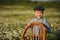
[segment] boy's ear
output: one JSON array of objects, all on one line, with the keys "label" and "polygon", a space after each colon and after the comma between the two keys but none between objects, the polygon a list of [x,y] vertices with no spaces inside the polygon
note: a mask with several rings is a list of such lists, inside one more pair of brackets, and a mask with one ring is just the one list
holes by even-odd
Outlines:
[{"label": "boy's ear", "polygon": [[44,11],[42,11],[42,14],[44,14]]}]

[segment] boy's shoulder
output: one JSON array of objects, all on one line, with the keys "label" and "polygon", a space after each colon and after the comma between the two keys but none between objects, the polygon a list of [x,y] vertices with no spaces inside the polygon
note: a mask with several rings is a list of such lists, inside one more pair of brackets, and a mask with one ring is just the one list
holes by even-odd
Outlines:
[{"label": "boy's shoulder", "polygon": [[46,22],[48,20],[45,18],[43,18],[39,20],[35,19],[37,18],[32,18],[30,22],[35,22],[33,21],[37,22],[35,21],[41,21]]},{"label": "boy's shoulder", "polygon": [[[36,18],[32,18],[31,21],[38,20]],[[45,18],[40,18],[44,21],[47,21],[47,19]]]},{"label": "boy's shoulder", "polygon": [[47,21],[47,19],[45,18],[43,18],[43,21]]}]

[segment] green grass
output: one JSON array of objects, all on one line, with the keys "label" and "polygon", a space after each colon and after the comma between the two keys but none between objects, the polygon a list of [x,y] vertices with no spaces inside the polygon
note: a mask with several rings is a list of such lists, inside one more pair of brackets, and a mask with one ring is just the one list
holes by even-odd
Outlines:
[{"label": "green grass", "polygon": [[[26,6],[25,7],[23,6],[23,7],[22,6],[20,7],[20,6],[5,6],[5,8],[2,7],[0,10],[0,40],[14,40],[15,39],[15,40],[19,40],[19,37],[20,37],[21,33],[22,33],[23,29],[26,25],[33,18],[34,18],[33,11],[32,11],[32,8],[30,9],[30,7],[29,8],[25,8]],[[44,13],[44,18],[46,18],[48,21],[50,25],[52,30],[52,32],[56,31],[58,29],[60,28],[60,14],[59,14],[60,12],[58,12],[56,9],[52,8],[46,9]],[[48,35],[48,37],[47,38],[50,37],[50,39],[47,39],[47,40],[52,40],[53,39],[53,36],[51,35],[50,36]],[[52,36],[52,37],[51,37]],[[51,39],[52,38],[52,39]]]}]

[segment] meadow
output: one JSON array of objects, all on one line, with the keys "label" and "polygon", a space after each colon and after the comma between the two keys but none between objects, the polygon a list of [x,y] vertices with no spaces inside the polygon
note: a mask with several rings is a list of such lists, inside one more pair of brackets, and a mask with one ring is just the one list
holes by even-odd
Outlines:
[{"label": "meadow", "polygon": [[[0,40],[19,40],[22,32],[27,23],[33,18],[35,17],[33,14],[33,9],[32,11],[33,6],[32,8],[28,6],[11,6],[5,5],[7,6],[1,6],[0,9]],[[44,12],[44,16],[43,14],[44,18],[46,18],[47,19],[51,28],[51,32],[53,33],[60,29],[60,12],[58,11],[56,10],[58,9],[52,8],[45,8],[46,10]],[[56,36],[54,34],[50,34],[48,35],[47,36],[47,40],[54,40],[54,36]]]}]

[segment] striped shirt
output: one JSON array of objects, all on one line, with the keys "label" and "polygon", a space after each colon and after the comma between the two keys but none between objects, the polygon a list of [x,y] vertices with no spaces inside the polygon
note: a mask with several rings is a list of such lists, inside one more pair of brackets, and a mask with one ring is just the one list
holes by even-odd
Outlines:
[{"label": "striped shirt", "polygon": [[[40,22],[44,24],[46,29],[46,32],[49,33],[50,33],[51,30],[49,24],[48,26],[48,21],[45,19],[41,18],[39,19],[35,18],[31,20],[30,23],[35,22]],[[33,27],[33,29],[32,29],[34,34],[38,35],[37,34],[39,33],[40,29],[40,28],[36,26],[37,27]]]}]

